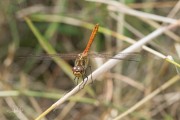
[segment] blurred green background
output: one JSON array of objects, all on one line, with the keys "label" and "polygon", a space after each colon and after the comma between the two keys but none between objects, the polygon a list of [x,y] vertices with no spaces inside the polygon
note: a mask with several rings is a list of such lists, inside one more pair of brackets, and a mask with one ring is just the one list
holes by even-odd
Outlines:
[{"label": "blurred green background", "polygon": [[[64,59],[57,56],[49,57],[49,54],[60,54],[79,53],[83,51],[86,46],[92,30],[96,23],[100,24],[100,29],[90,50],[92,52],[108,53],[113,55],[132,45],[126,41],[128,37],[137,41],[157,29],[158,25],[166,24],[149,20],[149,21],[137,17],[116,12],[110,10],[107,5],[96,2],[90,2],[83,0],[1,0],[0,3],[0,87],[0,107],[1,105],[0,119],[5,120],[34,119],[70,90],[76,85],[71,69],[74,64],[74,59]],[[175,67],[154,55],[144,50],[140,50],[134,59],[139,61],[133,61],[123,60],[115,67],[99,77],[94,83],[87,86],[80,92],[46,116],[47,120],[104,120],[110,120],[119,114],[125,111],[156,89],[161,87],[161,85],[173,77],[177,74]],[[176,120],[180,119],[180,104],[179,81],[177,83],[153,98],[137,110],[122,120]],[[171,10],[178,4],[178,0],[156,0],[152,1],[148,0],[119,0],[118,2],[128,6],[130,8],[136,10],[166,17],[172,15]],[[151,42],[147,44],[147,46],[166,55],[172,55],[178,62],[179,44],[179,28],[172,30],[171,35],[164,34],[158,37]],[[36,36],[28,25],[24,20],[24,17],[28,17],[32,21],[37,33],[43,39],[44,43],[38,40]],[[108,59],[90,59],[90,65],[93,71],[104,63]],[[178,20],[180,12],[174,12],[173,18]],[[114,35],[111,31],[119,33],[120,37]],[[88,68],[87,74],[88,76],[91,72]]]}]

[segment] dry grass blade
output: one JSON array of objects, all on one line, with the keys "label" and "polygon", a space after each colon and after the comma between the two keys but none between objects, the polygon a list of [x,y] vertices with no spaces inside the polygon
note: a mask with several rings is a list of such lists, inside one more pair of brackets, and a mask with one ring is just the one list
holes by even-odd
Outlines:
[{"label": "dry grass blade", "polygon": [[132,15],[138,17],[147,18],[145,19],[150,19],[163,22],[168,23],[173,23],[177,21],[177,20],[170,18],[165,17],[152,14],[142,12],[131,9],[124,5],[116,1],[112,0],[107,1],[105,0],[86,0],[92,2],[97,2],[104,3],[108,5],[110,5],[109,8],[111,11],[122,12],[126,14]]},{"label": "dry grass blade", "polygon": [[169,80],[157,89],[147,96],[133,106],[123,113],[118,116],[114,119],[112,120],[119,120],[131,113],[140,107],[145,103],[147,102],[162,91],[166,89],[175,83],[180,80],[180,79],[179,75],[174,76],[172,79]]},{"label": "dry grass blade", "polygon": [[[57,54],[55,50],[53,48],[45,39],[39,32],[33,24],[29,18],[25,17],[25,20],[31,29],[33,33],[34,33],[37,38],[39,42],[43,47],[49,54]],[[54,61],[60,66],[69,77],[73,79],[73,74],[70,72],[71,70],[70,66],[63,60],[57,57],[53,57]]]}]

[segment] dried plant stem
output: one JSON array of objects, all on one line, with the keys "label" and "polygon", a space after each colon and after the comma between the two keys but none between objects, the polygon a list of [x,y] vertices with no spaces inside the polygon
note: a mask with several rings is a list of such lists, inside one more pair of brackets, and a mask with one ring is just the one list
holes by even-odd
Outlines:
[{"label": "dried plant stem", "polygon": [[178,81],[180,77],[178,76],[180,75],[177,75],[175,76],[169,80],[153,92],[137,103],[129,109],[123,113],[118,116],[114,119],[112,120],[119,120],[124,117],[136,110],[138,108],[151,99],[162,91],[164,90]]},{"label": "dried plant stem", "polygon": [[178,20],[166,17],[156,15],[152,14],[139,11],[135,10],[132,9],[123,4],[122,4],[119,2],[112,0],[107,0],[109,1],[105,0],[85,0],[91,2],[96,2],[103,3],[109,5],[108,8],[109,10],[119,12],[123,12],[124,14],[128,14],[134,16],[143,18],[150,19],[163,22],[168,23],[173,23],[177,21]]}]

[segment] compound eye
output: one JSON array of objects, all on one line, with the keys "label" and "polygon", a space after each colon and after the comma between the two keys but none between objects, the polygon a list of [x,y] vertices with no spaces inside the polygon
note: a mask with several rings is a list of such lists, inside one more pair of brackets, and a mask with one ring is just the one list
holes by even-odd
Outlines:
[{"label": "compound eye", "polygon": [[83,68],[79,66],[76,66],[72,68],[72,71],[77,72],[82,72],[83,70]]},{"label": "compound eye", "polygon": [[77,67],[77,71],[81,71],[81,68],[79,67]]},{"label": "compound eye", "polygon": [[76,67],[74,67],[73,66],[72,71],[76,71]]}]

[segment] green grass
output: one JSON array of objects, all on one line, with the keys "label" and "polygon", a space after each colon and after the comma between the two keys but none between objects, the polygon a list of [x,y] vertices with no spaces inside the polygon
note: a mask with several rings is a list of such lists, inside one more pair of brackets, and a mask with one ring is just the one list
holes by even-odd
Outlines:
[{"label": "green grass", "polygon": [[[79,53],[85,48],[95,23],[99,23],[100,27],[90,51],[97,52],[110,53],[114,55],[133,44],[137,41],[147,36],[164,24],[164,23],[138,17],[119,13],[111,11],[107,5],[101,3],[84,1],[80,0],[76,1],[57,0],[53,1],[44,0],[43,2],[35,0],[27,1],[23,0],[19,1],[12,1],[0,2],[0,23],[1,27],[0,34],[0,59],[1,63],[0,68],[0,103],[2,120],[15,119],[38,119],[45,117],[48,119],[74,119],[83,120],[90,116],[93,119],[112,119],[118,116],[128,120],[139,119],[147,120],[156,119],[175,120],[180,119],[179,112],[179,83],[178,66],[179,32],[177,28],[165,32],[147,43],[147,45],[132,52],[138,52],[140,57],[139,62],[127,61],[121,61],[112,68],[101,74],[95,79],[93,84],[90,84],[79,90],[75,88],[76,84],[73,80],[74,76],[71,69],[74,64],[74,59],[65,59],[58,57],[47,58],[47,57],[25,57],[31,54],[37,56],[41,55],[62,53],[66,54],[73,53]],[[157,15],[164,16],[164,21],[172,9],[175,8],[176,2],[172,1],[156,1],[147,3],[143,0],[142,4],[134,0],[129,0],[124,3],[132,9]],[[90,59],[90,64],[93,72],[98,68],[102,67],[107,58],[100,61],[94,59]],[[74,87],[77,91],[72,95],[64,99]],[[166,59],[167,55],[173,56],[174,60]],[[174,12],[173,18],[179,18],[178,14]],[[61,104],[56,104],[59,99],[63,101]],[[87,75],[91,74],[91,70],[87,70]],[[122,21],[118,21],[119,17],[123,17]],[[43,6],[36,7],[37,3]],[[18,56],[25,56],[23,59]],[[114,117],[111,113],[116,113]],[[117,24],[121,25],[118,29]],[[120,27],[124,28],[121,32]],[[162,4],[157,6],[160,2]]]}]

